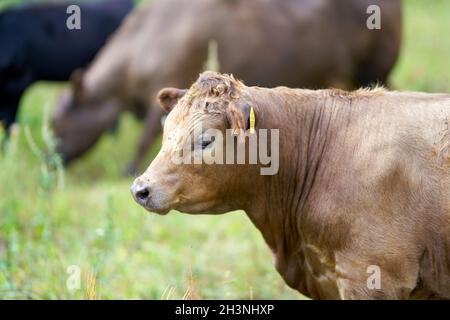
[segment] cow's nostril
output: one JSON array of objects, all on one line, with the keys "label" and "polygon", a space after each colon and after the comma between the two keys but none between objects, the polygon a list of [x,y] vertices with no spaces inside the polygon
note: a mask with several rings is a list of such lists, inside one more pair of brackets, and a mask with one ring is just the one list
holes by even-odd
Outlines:
[{"label": "cow's nostril", "polygon": [[150,193],[149,192],[148,187],[147,189],[146,187],[142,189],[137,191],[136,193],[136,197],[141,201],[146,201],[148,198]]}]

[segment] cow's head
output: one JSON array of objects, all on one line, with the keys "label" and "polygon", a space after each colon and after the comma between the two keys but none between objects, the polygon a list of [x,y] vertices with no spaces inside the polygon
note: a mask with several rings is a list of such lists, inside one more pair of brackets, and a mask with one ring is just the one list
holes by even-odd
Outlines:
[{"label": "cow's head", "polygon": [[147,210],[162,214],[174,209],[189,213],[222,213],[241,208],[236,199],[244,197],[245,181],[251,181],[253,172],[257,172],[256,167],[243,164],[236,164],[236,152],[234,161],[226,161],[226,138],[232,136],[234,147],[239,143],[244,143],[240,139],[248,129],[249,107],[240,95],[243,85],[231,76],[210,72],[204,72],[189,90],[170,88],[162,89],[158,95],[159,102],[164,110],[169,113],[165,121],[162,148],[145,173],[136,179],[131,189],[134,199]]},{"label": "cow's head", "polygon": [[83,74],[79,71],[72,73],[71,86],[63,91],[61,95],[53,117],[52,125],[56,137],[58,141],[57,150],[66,164],[79,156],[91,147],[100,137],[103,132],[112,127],[117,119],[120,112],[120,105],[117,98],[111,98],[107,99],[94,97],[86,94],[86,91],[83,85]]}]

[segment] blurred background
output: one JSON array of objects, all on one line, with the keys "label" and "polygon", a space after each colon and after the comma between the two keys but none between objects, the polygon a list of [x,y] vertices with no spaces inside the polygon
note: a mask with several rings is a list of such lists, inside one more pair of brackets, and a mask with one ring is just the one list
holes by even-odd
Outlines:
[{"label": "blurred background", "polygon": [[[125,177],[121,174],[125,160],[132,157],[142,125],[129,114],[122,115],[116,135],[103,135],[99,143],[82,158],[65,169],[57,155],[50,152],[56,148],[49,123],[58,95],[67,83],[39,82],[30,87],[21,99],[17,125],[12,130],[7,152],[0,153],[0,298],[69,299],[129,298],[161,299],[188,298],[299,299],[300,295],[285,285],[273,266],[271,253],[259,233],[241,211],[219,216],[191,216],[173,213],[163,217],[147,213],[132,201],[129,190],[133,177]],[[446,0],[403,0],[403,40],[399,59],[390,77],[392,88],[398,90],[450,93],[450,2]],[[69,290],[66,285],[69,275],[68,266],[79,266],[81,273],[81,287],[77,290]],[[0,0],[0,10],[25,2],[18,0]],[[158,143],[153,146],[145,162],[149,163],[160,147]]]}]

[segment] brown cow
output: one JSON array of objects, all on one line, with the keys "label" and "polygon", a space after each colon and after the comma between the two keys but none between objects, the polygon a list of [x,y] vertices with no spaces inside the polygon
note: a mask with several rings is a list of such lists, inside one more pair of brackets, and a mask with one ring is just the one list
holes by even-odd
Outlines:
[{"label": "brown cow", "polygon": [[[145,126],[136,156],[128,171],[134,172],[146,151],[160,130],[160,111],[154,98],[159,89],[169,86],[188,87],[202,70],[208,53],[208,44],[214,39],[217,43],[221,71],[232,73],[252,85],[267,86],[284,85],[293,87],[324,88],[328,87],[355,88],[378,82],[385,83],[398,55],[401,33],[401,9],[399,0],[261,0],[247,1],[209,0],[165,0],[156,1],[133,12],[85,73],[75,75],[72,88],[64,93],[54,118],[55,132],[60,141],[59,150],[66,162],[76,158],[93,145],[105,130],[111,127],[121,112],[128,110],[142,117],[146,114]],[[381,30],[369,30],[366,26],[367,8],[375,3],[381,8]]]},{"label": "brown cow", "polygon": [[[223,213],[242,208],[261,233],[274,254],[276,268],[289,286],[312,298],[368,299],[375,298],[450,298],[450,95],[407,92],[390,92],[383,89],[347,91],[248,87],[231,76],[208,72],[202,74],[189,91],[167,88],[158,93],[161,104],[169,113],[164,128],[162,149],[144,174],[135,180],[131,190],[135,200],[149,211],[165,214],[171,209],[192,213]],[[263,129],[279,129],[279,149],[270,151],[273,157],[278,150],[279,170],[275,175],[261,175],[262,164],[204,164],[211,154],[204,151],[226,149],[225,140],[213,139],[205,133],[212,128],[224,133],[229,129],[243,137],[252,128],[259,137]],[[186,158],[199,156],[203,161],[193,164],[178,164],[174,161],[187,144]],[[247,140],[237,139],[236,145]]]}]

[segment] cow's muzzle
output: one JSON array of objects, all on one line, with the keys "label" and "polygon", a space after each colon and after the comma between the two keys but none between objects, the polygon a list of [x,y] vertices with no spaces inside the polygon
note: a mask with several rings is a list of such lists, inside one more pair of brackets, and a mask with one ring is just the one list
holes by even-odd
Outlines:
[{"label": "cow's muzzle", "polygon": [[144,207],[147,207],[147,204],[150,197],[150,191],[148,187],[147,186],[143,186],[138,180],[136,180],[131,187],[131,192],[135,201]]},{"label": "cow's muzzle", "polygon": [[161,192],[161,190],[154,190],[144,182],[141,179],[137,178],[131,187],[131,192],[133,197],[135,201],[147,210],[156,213],[163,215],[169,213],[170,209],[169,203],[164,195],[166,194]]}]

